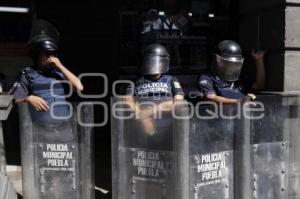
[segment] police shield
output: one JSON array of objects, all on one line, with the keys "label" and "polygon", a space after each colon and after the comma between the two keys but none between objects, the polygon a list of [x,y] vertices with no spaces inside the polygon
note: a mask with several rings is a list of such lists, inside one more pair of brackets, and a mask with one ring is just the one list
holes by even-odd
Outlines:
[{"label": "police shield", "polygon": [[[197,112],[190,122],[189,141],[189,181],[190,185],[189,192],[189,198],[204,198],[225,199],[234,197],[234,135],[237,130],[235,125],[237,120],[233,119],[236,114],[236,107],[225,107],[221,108],[216,106],[202,106],[196,110]],[[228,118],[226,119],[222,118],[222,114]]]},{"label": "police shield", "polygon": [[[293,135],[294,133],[298,132],[297,128],[291,128],[290,124],[300,118],[291,118],[290,110],[292,110],[288,104],[291,99],[290,97],[284,97],[279,95],[275,96],[270,95],[268,96],[259,96],[257,100],[263,103],[264,107],[264,117],[260,119],[252,119],[251,124],[251,133],[252,137],[251,142],[252,146],[251,153],[251,166],[252,170],[251,173],[253,193],[253,197],[258,198],[264,198],[268,199],[275,198],[294,198],[289,196],[289,165],[291,149],[290,147],[296,147],[298,144],[291,146],[289,139],[289,134]],[[296,176],[298,168],[294,173],[290,173],[292,176]],[[292,111],[297,113],[297,109]]]},{"label": "police shield", "polygon": [[256,104],[239,104],[235,106],[224,106],[215,104],[194,106],[194,113],[190,114],[192,107],[173,105],[172,113],[162,114],[160,119],[145,117],[136,118],[132,116],[132,111],[125,103],[118,104],[121,99],[114,99],[112,105],[113,109],[112,128],[113,181],[113,199],[128,198],[150,199],[154,198],[197,199],[204,199],[208,198],[221,199],[236,198],[234,199],[262,198],[266,199],[283,198],[294,199],[299,198],[300,172],[300,163],[299,148],[300,144],[299,128],[300,122],[299,95],[286,96],[278,95],[268,95],[266,96],[258,96]]},{"label": "police shield", "polygon": [[[112,101],[112,142],[113,199],[152,199],[177,198],[176,182],[179,176],[175,174],[176,166],[176,152],[175,147],[176,137],[172,128],[172,115],[170,111],[164,111],[155,116],[146,116],[140,115],[129,108],[126,100],[114,98]],[[140,108],[146,110],[148,108],[152,110],[157,108],[156,106],[162,101],[149,100],[148,102],[139,104]]]},{"label": "police shield", "polygon": [[89,124],[93,122],[93,110],[91,106],[83,106],[77,113],[77,105],[73,105],[68,119],[44,122],[33,122],[31,116],[29,109],[30,105],[24,104],[19,105],[21,140],[23,176],[24,199],[43,199],[66,198],[79,199],[84,198],[89,199],[94,198],[93,163],[92,148],[92,141],[93,139],[92,128],[80,125],[78,121],[83,121]]},{"label": "police shield", "polygon": [[[200,107],[195,114],[191,114],[191,110],[186,102],[174,103],[171,111],[161,115],[160,119],[153,119],[154,132],[148,130],[152,128],[147,124],[147,118],[134,118],[131,110],[125,104],[119,103],[121,99],[114,99],[112,104],[113,110],[112,127],[113,183],[113,199],[124,198],[137,198],[141,199],[164,198],[173,198],[177,199],[188,198],[192,199],[205,198],[225,199],[230,198],[234,198],[234,168],[235,154],[234,135],[243,131],[245,127],[243,119],[239,121],[235,118],[238,114],[238,107],[223,107],[221,115],[220,110],[216,110],[212,118],[211,114],[215,107]],[[228,119],[222,119],[224,114]]]}]

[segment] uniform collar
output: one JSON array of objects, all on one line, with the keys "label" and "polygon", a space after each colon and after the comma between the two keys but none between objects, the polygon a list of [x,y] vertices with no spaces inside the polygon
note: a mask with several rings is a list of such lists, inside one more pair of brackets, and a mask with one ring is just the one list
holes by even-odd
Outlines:
[{"label": "uniform collar", "polygon": [[143,74],[143,79],[146,80],[150,81],[155,82],[159,81],[164,75],[161,75],[161,77],[155,80],[153,79],[148,78],[144,75]]}]

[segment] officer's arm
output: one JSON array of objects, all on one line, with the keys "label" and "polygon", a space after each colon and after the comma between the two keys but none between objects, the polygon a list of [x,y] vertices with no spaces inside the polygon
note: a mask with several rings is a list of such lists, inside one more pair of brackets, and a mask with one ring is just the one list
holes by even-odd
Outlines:
[{"label": "officer's arm", "polygon": [[170,100],[162,102],[158,105],[158,110],[156,111],[171,111],[173,107],[175,102],[177,101],[181,101],[184,100],[184,96],[180,93],[176,94],[173,98],[173,100]]},{"label": "officer's arm", "polygon": [[235,99],[227,98],[213,94],[210,94],[206,96],[206,98],[207,100],[215,102],[221,104],[225,104],[229,105],[236,104],[240,102],[240,100]]},{"label": "officer's arm", "polygon": [[50,107],[49,106],[47,101],[46,101],[42,98],[38,96],[31,95],[24,98],[15,100],[17,101],[15,102],[17,103],[27,102],[29,103],[34,107],[36,111],[43,112],[48,111]]},{"label": "officer's arm", "polygon": [[173,100],[168,100],[170,101],[165,101],[160,103],[159,105],[158,103],[158,108],[154,110],[154,113],[157,114],[159,112],[167,111],[171,111],[173,107]]},{"label": "officer's arm", "polygon": [[53,57],[48,58],[48,63],[54,65],[55,68],[61,72],[68,81],[70,81],[70,82],[75,89],[81,91],[83,90],[83,86],[80,80],[69,70],[63,65],[57,57],[51,56]]},{"label": "officer's arm", "polygon": [[138,118],[142,119],[142,120],[151,116],[152,116],[153,112],[153,110],[151,109],[141,109],[140,107],[133,96],[132,96],[129,95],[124,97],[124,100],[126,104],[129,108],[129,110],[130,108],[132,112],[133,111],[137,114]]},{"label": "officer's arm", "polygon": [[253,89],[256,90],[261,90],[265,89],[266,85],[266,75],[264,61],[264,56],[265,52],[263,51],[256,52],[252,51],[252,55],[255,60],[256,64],[256,80],[253,86]]},{"label": "officer's arm", "polygon": [[152,109],[141,109],[141,108],[137,102],[135,96],[134,98],[135,88],[134,84],[130,84],[126,89],[126,94],[124,98],[124,100],[127,106],[133,111],[137,114],[138,118],[143,120],[150,117],[153,113]]},{"label": "officer's arm", "polygon": [[178,94],[174,96],[173,100],[170,100],[159,103],[157,109],[154,109],[154,112],[152,113],[157,114],[158,112],[162,112],[166,111],[167,112],[172,111],[173,107],[174,107],[174,103],[176,103],[176,102],[184,100],[184,96],[182,94]]},{"label": "officer's arm", "polygon": [[15,103],[19,103],[28,102],[28,98],[29,96],[26,97],[21,99],[17,99],[16,98]]},{"label": "officer's arm", "polygon": [[135,111],[136,109],[137,113],[139,118],[143,120],[143,119],[148,118],[150,118],[156,115],[158,115],[158,113],[164,112],[168,112],[172,110],[174,104],[173,100],[169,100],[160,103],[153,107],[142,109],[141,109],[138,107],[136,107]]},{"label": "officer's arm", "polygon": [[125,95],[124,98],[125,103],[127,104],[132,111],[137,111],[139,108],[136,103],[136,98],[134,97],[135,91],[135,85],[132,81],[130,85],[129,83],[129,85],[126,89]]},{"label": "officer's arm", "polygon": [[153,134],[154,130],[154,123],[151,117],[152,115],[152,110],[145,111],[145,110],[140,109],[140,108],[137,104],[135,98],[132,96],[125,96],[125,101],[127,105],[128,105],[131,110],[135,112],[140,120],[141,124],[142,125],[144,129],[147,134]]},{"label": "officer's arm", "polygon": [[143,119],[151,117],[154,115],[157,115],[158,112],[171,111],[174,103],[173,100],[170,100],[162,102],[153,107],[141,109],[141,107],[136,103],[135,99],[131,96],[126,96],[125,99],[126,104],[130,107],[129,108],[137,114],[138,118],[143,120]]},{"label": "officer's arm", "polygon": [[31,104],[37,111],[45,111],[49,110],[49,108],[48,104],[45,100],[40,97],[32,95],[29,94],[29,91],[30,85],[25,76],[25,73],[21,73],[23,74],[20,74],[16,83],[15,84],[15,85],[19,85],[13,90],[12,94],[14,95],[15,101],[16,103],[20,103],[27,102]]},{"label": "officer's arm", "polygon": [[173,107],[175,101],[179,101],[184,99],[184,93],[181,85],[180,84],[180,83],[176,77],[172,77],[172,90],[173,96],[174,94],[173,100],[170,100],[162,102],[159,105],[158,103],[158,108],[154,111],[155,115],[157,112],[167,111],[171,111]]},{"label": "officer's arm", "polygon": [[58,67],[60,71],[61,71],[67,80],[70,81],[70,82],[75,89],[79,91],[83,91],[83,86],[80,80],[70,71],[65,67],[62,65],[61,65]]}]

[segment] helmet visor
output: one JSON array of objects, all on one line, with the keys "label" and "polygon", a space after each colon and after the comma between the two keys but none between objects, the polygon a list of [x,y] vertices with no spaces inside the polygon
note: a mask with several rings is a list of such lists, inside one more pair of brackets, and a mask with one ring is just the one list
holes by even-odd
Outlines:
[{"label": "helmet visor", "polygon": [[165,73],[169,70],[169,63],[170,61],[169,56],[161,56],[145,55],[142,66],[141,71],[143,74],[148,75],[153,75]]},{"label": "helmet visor", "polygon": [[239,78],[243,64],[244,60],[244,58],[230,57],[227,58],[217,55],[217,68],[219,77],[226,81],[237,81]]}]

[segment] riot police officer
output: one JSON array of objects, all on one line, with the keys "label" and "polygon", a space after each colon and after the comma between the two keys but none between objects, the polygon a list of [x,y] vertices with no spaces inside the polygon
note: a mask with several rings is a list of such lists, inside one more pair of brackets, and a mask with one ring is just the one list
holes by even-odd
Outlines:
[{"label": "riot police officer", "polygon": [[[67,80],[76,90],[83,90],[83,87],[79,79],[69,70],[63,65],[57,56],[58,48],[58,39],[59,35],[56,29],[48,22],[41,20],[37,20],[33,25],[29,42],[30,54],[33,60],[33,65],[22,70],[19,76],[19,87],[15,89],[14,94],[17,103],[26,102],[32,104],[31,111],[35,112],[32,116],[35,121],[40,120],[48,121],[49,117],[49,109],[52,103],[57,101],[61,102],[65,102],[63,83],[61,82],[54,82],[60,80]],[[55,109],[57,115],[66,113],[66,107],[60,106]],[[43,114],[38,112],[48,112],[48,114]]]},{"label": "riot police officer", "polygon": [[[126,92],[128,96],[127,101],[131,108],[137,111],[142,121],[142,123],[147,132],[152,132],[153,128],[153,124],[152,119],[148,116],[150,116],[161,110],[167,111],[172,109],[173,100],[181,100],[185,97],[181,86],[177,78],[170,75],[165,74],[169,69],[170,57],[168,52],[165,47],[159,44],[151,44],[144,49],[143,54],[143,59],[141,69],[142,76],[137,79],[134,86],[129,86]],[[157,108],[148,108],[142,109],[136,106],[136,101],[147,101],[152,100],[157,101]],[[136,96],[136,100],[131,95]]]},{"label": "riot police officer", "polygon": [[259,52],[252,51],[252,56],[254,57],[256,64],[256,79],[254,84],[249,84],[249,82],[244,81],[240,78],[240,74],[243,66],[244,58],[242,54],[242,50],[238,43],[230,40],[224,40],[218,44],[217,49],[215,56],[215,65],[213,73],[209,74],[204,74],[200,76],[198,83],[198,90],[202,98],[219,103],[230,104],[235,104],[247,98],[254,100],[256,96],[248,91],[256,91],[261,90],[265,88],[265,70],[263,58],[264,58],[264,51],[257,51]]},{"label": "riot police officer", "polygon": [[139,99],[146,99],[149,97],[153,97],[153,99],[170,98],[179,99],[183,99],[184,96],[182,88],[177,78],[169,75],[165,75],[169,69],[170,57],[165,47],[159,44],[151,44],[144,49],[143,54],[143,60],[141,70],[142,76],[136,80],[135,87],[129,86],[126,93],[128,94],[132,94],[136,95]]}]

